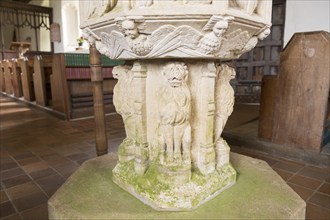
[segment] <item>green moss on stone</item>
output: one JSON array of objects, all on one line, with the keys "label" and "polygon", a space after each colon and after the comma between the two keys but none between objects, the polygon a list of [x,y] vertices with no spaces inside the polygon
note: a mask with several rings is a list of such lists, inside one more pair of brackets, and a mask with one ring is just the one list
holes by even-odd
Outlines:
[{"label": "green moss on stone", "polygon": [[[267,164],[263,162],[259,164],[258,160],[240,155],[234,154],[231,160],[235,168],[238,172],[238,177],[237,182],[234,186],[223,192],[218,196],[196,209],[190,212],[159,212],[144,204],[130,194],[121,189],[111,181],[112,175],[111,169],[115,166],[116,161],[108,155],[96,158],[89,161],[79,168],[53,196],[49,201],[49,219],[172,219],[269,219],[270,217],[274,219],[304,219],[305,203]],[[157,169],[150,170],[150,176],[153,176]],[[192,201],[193,205],[197,204],[198,199]],[[133,163],[126,164],[133,169]]]},{"label": "green moss on stone", "polygon": [[[177,185],[169,185],[159,181],[158,176],[160,175],[159,170],[159,165],[158,161],[150,164],[148,169],[144,175],[142,176],[137,175],[134,170],[134,161],[129,161],[127,162],[119,162],[113,171],[114,181],[120,186],[133,194],[144,202],[160,209],[181,210],[187,210],[196,208],[198,206],[206,199],[227,187],[235,183],[234,177],[236,176],[235,170],[229,165],[221,169],[224,171],[221,175],[216,171],[206,176],[205,176],[199,172],[193,172],[191,179],[188,183]],[[168,167],[172,172],[179,171],[184,167],[176,165]],[[161,175],[165,175],[166,178],[166,174],[162,173]]]}]

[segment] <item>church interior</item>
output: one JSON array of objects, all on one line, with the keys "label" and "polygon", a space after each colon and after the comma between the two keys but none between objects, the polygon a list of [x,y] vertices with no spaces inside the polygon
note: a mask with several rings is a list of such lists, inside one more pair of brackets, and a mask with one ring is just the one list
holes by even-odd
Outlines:
[{"label": "church interior", "polygon": [[[125,138],[126,134],[122,118],[116,111],[113,101],[114,88],[117,82],[112,70],[119,65],[123,65],[126,61],[111,59],[104,55],[100,55],[102,80],[91,79],[93,52],[79,27],[88,12],[77,0],[0,0],[0,7],[0,163],[0,220],[21,219],[48,219],[48,201],[53,195],[84,162],[105,154],[116,155],[120,144]],[[234,109],[221,135],[228,143],[232,152],[263,160],[306,202],[306,219],[330,219],[330,74],[329,17],[330,5],[328,1],[284,0],[272,0],[271,33],[264,41],[259,42],[255,48],[229,63],[236,71],[236,78],[229,81],[235,92],[235,102]],[[105,122],[105,149],[98,148],[99,119]],[[101,94],[102,112],[95,112],[95,87],[101,83]],[[100,7],[107,1],[93,1]]]}]

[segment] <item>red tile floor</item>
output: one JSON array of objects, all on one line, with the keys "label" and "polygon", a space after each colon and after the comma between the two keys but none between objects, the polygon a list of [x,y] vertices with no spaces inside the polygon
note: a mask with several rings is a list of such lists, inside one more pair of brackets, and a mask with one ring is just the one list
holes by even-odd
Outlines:
[{"label": "red tile floor", "polygon": [[[86,160],[95,157],[94,126],[93,118],[68,122],[57,118],[34,108],[30,108],[7,97],[0,95],[0,176],[1,180],[0,189],[0,219],[48,219],[47,206],[47,201],[52,195],[79,166]],[[308,165],[275,157],[255,151],[233,146],[233,151],[267,161],[274,170],[307,202],[307,208],[306,215],[307,219],[330,219],[330,191],[329,168],[321,168]],[[116,152],[117,147],[125,136],[121,117],[115,114],[106,117],[109,152]]]}]

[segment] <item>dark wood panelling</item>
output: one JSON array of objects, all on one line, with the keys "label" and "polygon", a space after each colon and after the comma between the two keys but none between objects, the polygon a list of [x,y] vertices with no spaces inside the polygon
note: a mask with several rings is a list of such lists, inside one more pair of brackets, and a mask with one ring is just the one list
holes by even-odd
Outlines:
[{"label": "dark wood panelling", "polygon": [[253,50],[243,55],[236,61],[233,62],[236,67],[237,75],[236,82],[231,83],[233,84],[235,92],[236,102],[259,102],[261,90],[261,80],[264,75],[274,75],[278,74],[279,59],[280,53],[283,47],[283,41],[285,17],[285,10],[286,0],[273,0],[272,22],[271,33],[265,40],[259,42]]}]

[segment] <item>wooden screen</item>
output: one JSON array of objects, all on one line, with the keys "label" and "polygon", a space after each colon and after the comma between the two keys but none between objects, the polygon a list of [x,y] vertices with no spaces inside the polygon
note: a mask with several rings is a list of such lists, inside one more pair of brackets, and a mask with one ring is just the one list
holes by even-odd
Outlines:
[{"label": "wooden screen", "polygon": [[236,80],[232,82],[235,92],[236,102],[244,103],[259,103],[261,88],[261,80],[264,75],[276,75],[278,72],[279,60],[279,56],[283,46],[283,45],[285,14],[285,6],[286,0],[273,0],[272,22],[271,33],[265,40],[259,42],[257,46],[251,51],[242,55],[237,61],[233,61],[236,68],[237,75]]}]

